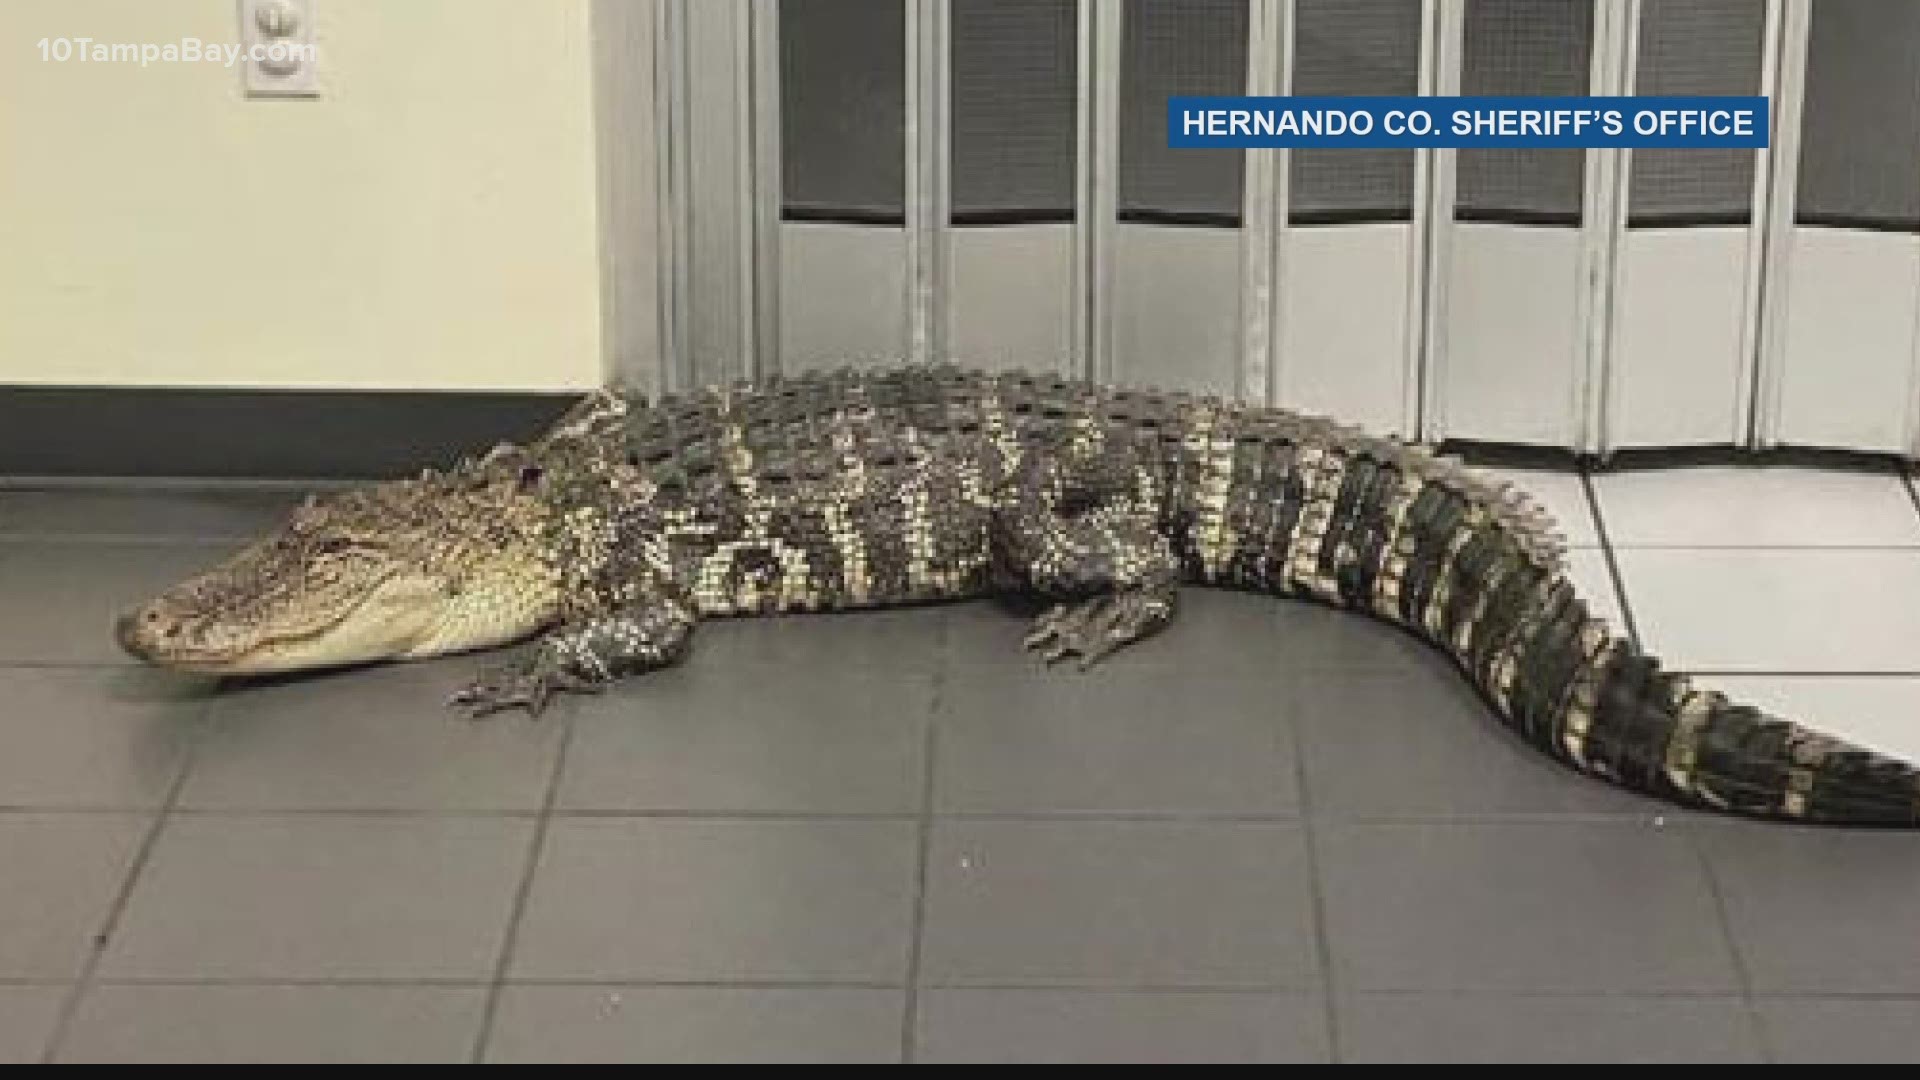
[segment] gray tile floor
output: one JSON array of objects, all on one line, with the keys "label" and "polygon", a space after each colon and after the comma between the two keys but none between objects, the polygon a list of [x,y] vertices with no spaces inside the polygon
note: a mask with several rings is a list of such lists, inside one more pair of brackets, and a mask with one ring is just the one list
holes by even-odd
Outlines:
[{"label": "gray tile floor", "polygon": [[[115,653],[106,631],[113,610],[226,551],[286,508],[289,492],[0,492],[0,882],[0,1060],[648,1059],[973,1060],[1327,1059],[1910,1060],[1920,1053],[1920,837],[1765,827],[1680,813],[1565,773],[1508,739],[1450,667],[1410,638],[1352,615],[1253,597],[1193,594],[1178,627],[1087,677],[1036,670],[1018,650],[1019,622],[995,605],[706,626],[689,666],[559,706],[547,720],[460,721],[440,701],[477,663],[469,658],[227,688],[137,669]],[[1582,580],[1656,649],[1897,752],[1920,753],[1920,513],[1896,474],[1708,469],[1652,474],[1522,476],[1567,520]]]}]

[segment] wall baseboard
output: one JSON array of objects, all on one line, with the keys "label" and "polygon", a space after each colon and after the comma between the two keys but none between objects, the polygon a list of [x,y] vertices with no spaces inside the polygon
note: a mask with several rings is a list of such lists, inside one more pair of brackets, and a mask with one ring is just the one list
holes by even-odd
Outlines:
[{"label": "wall baseboard", "polygon": [[524,442],[540,433],[581,395],[569,393],[254,390],[234,389],[0,386],[0,476],[276,478],[378,478],[403,476],[483,452],[500,442]]}]

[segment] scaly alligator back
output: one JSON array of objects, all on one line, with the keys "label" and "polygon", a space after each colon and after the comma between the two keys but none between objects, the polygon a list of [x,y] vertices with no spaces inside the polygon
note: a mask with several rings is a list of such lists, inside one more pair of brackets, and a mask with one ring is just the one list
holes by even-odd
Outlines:
[{"label": "scaly alligator back", "polygon": [[645,412],[658,419],[678,412],[685,427],[739,422],[748,445],[757,430],[771,446],[852,402],[876,419],[940,437],[979,433],[1015,445],[1090,417],[1159,439],[1166,482],[1162,524],[1191,583],[1304,598],[1362,612],[1407,629],[1451,656],[1505,724],[1538,749],[1579,771],[1646,794],[1690,805],[1762,817],[1870,825],[1920,825],[1920,770],[1728,699],[1662,667],[1595,616],[1567,577],[1564,544],[1545,511],[1524,494],[1426,450],[1297,413],[1152,390],[1095,389],[1061,378],[1020,373],[989,375],[943,366],[860,374],[848,370],[682,399]]},{"label": "scaly alligator back", "polygon": [[1762,817],[1869,825],[1920,825],[1920,770],[1728,699],[1662,667],[1595,616],[1566,575],[1565,546],[1546,512],[1523,493],[1420,448],[1293,412],[1150,390],[1095,389],[1056,377],[932,367],[865,374],[843,371],[667,402],[649,415],[735,413],[749,432],[811,422],[854,401],[877,418],[938,436],[980,432],[1015,444],[1090,417],[1159,439],[1166,482],[1162,522],[1190,583],[1304,598],[1365,613],[1407,629],[1451,656],[1505,724],[1542,752],[1588,775],[1681,804]]}]

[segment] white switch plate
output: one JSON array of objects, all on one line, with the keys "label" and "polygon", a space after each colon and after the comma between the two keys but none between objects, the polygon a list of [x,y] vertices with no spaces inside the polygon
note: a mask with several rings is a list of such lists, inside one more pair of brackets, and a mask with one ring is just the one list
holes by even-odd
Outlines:
[{"label": "white switch plate", "polygon": [[249,97],[317,97],[319,92],[317,76],[318,58],[315,46],[315,0],[240,0],[240,32],[245,88]]}]

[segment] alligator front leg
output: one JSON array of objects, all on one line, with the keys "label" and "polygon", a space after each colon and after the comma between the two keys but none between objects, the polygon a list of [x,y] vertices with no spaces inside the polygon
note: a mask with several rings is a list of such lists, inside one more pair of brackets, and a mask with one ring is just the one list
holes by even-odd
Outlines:
[{"label": "alligator front leg", "polygon": [[1168,539],[1159,531],[1158,478],[1146,448],[1108,438],[1096,428],[1075,433],[1060,445],[1039,447],[1015,474],[1008,505],[995,519],[995,551],[1002,575],[1045,597],[1060,601],[1036,618],[1024,643],[1050,664],[1074,656],[1083,670],[1109,655],[1164,628],[1174,616],[1178,563]]},{"label": "alligator front leg", "polygon": [[450,704],[466,707],[476,719],[507,709],[523,708],[537,717],[557,692],[597,693],[614,680],[674,665],[687,654],[695,618],[690,608],[675,600],[655,598],[562,626],[540,640],[529,655],[519,662],[485,672],[451,697]]},{"label": "alligator front leg", "polygon": [[1127,589],[1112,594],[1054,605],[1036,618],[1024,642],[1027,648],[1040,654],[1049,665],[1071,657],[1079,657],[1079,666],[1084,670],[1119,649],[1147,637],[1168,625],[1174,614],[1174,592],[1170,589]]}]

